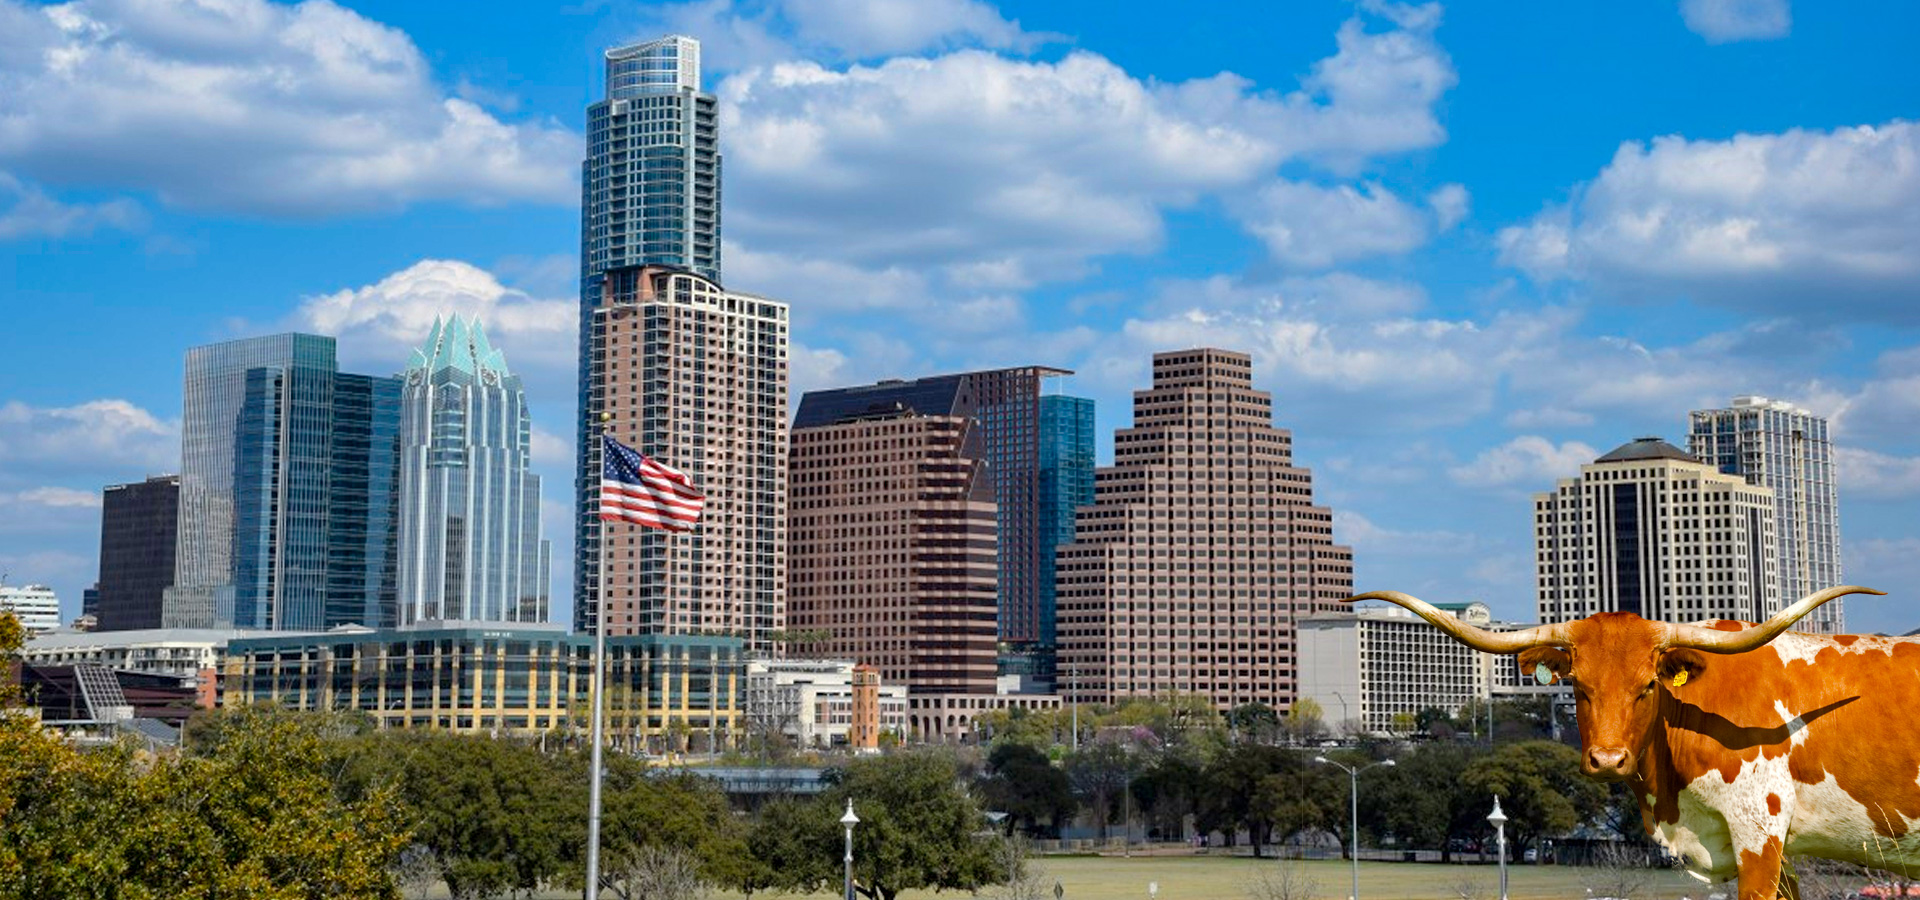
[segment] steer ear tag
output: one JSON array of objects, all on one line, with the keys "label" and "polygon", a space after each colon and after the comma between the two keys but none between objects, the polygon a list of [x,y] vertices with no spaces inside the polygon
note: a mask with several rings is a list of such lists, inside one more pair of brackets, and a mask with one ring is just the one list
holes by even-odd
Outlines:
[{"label": "steer ear tag", "polygon": [[1681,669],[1673,675],[1671,682],[1672,687],[1678,688],[1684,685],[1688,679],[1688,671],[1685,669]]},{"label": "steer ear tag", "polygon": [[1551,684],[1554,679],[1554,674],[1547,664],[1544,662],[1537,664],[1533,674],[1539,684],[1544,685]]}]

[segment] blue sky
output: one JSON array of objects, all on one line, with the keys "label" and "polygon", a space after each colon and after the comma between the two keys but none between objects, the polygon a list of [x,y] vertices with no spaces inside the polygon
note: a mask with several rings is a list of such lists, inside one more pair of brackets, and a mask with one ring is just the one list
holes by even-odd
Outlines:
[{"label": "blue sky", "polygon": [[[1908,61],[1920,18],[1912,4],[1710,0],[1613,4],[1206,3],[1181,7],[959,0],[703,0],[688,3],[442,4],[128,0],[43,6],[0,0],[0,296],[10,327],[0,363],[0,565],[14,582],[50,582],[73,607],[97,567],[98,488],[177,468],[182,351],[195,344],[291,328],[338,335],[347,369],[391,372],[437,313],[477,313],[529,386],[556,560],[565,552],[582,110],[598,91],[600,49],[673,31],[703,40],[707,84],[723,101],[725,282],[792,303],[794,391],[974,367],[1039,363],[1078,370],[1065,389],[1098,400],[1103,458],[1155,351],[1205,344],[1245,350],[1356,561],[1358,587],[1403,589],[1437,601],[1485,599],[1505,618],[1532,616],[1530,495],[1636,435],[1682,440],[1686,411],[1753,393],[1788,399],[1835,418],[1848,580],[1893,591],[1848,605],[1853,629],[1904,631],[1920,625],[1911,587],[1920,570],[1920,124],[1920,84]],[[568,574],[556,572],[556,618],[566,620]]]}]

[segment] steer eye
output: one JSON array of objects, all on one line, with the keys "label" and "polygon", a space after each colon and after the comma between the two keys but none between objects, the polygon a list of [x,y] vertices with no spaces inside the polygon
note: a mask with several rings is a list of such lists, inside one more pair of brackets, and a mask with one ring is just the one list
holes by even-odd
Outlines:
[{"label": "steer eye", "polygon": [[1651,693],[1658,688],[1658,679],[1650,680],[1641,692],[1642,697]]}]

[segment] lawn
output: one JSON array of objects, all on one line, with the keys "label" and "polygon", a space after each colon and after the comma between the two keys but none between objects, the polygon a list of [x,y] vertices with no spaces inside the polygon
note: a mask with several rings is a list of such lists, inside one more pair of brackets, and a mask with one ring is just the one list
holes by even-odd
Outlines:
[{"label": "lawn", "polygon": [[[1149,900],[1149,883],[1158,884],[1157,900],[1237,900],[1248,897],[1247,886],[1263,869],[1276,870],[1283,862],[1217,855],[1213,856],[1100,857],[1082,856],[1038,857],[1031,863],[1043,873],[1046,898],[1056,880],[1063,886],[1062,900]],[[1491,900],[1498,897],[1496,866],[1363,862],[1360,871],[1361,897],[1388,900]],[[1519,865],[1509,869],[1510,900],[1574,900],[1606,896],[1621,884],[1620,876],[1600,870],[1572,867]],[[1707,886],[1676,870],[1633,872],[1632,876],[1643,880],[1634,900],[1673,900],[1684,897],[1702,900],[1715,891],[1731,895],[1730,886]],[[1350,894],[1351,868],[1347,862],[1331,860],[1287,863],[1316,888],[1310,895],[1318,900],[1340,900]],[[966,892],[907,891],[899,900],[965,900]],[[981,899],[1000,896],[1000,886],[989,886],[980,892]],[[831,899],[832,892],[805,896]]]}]

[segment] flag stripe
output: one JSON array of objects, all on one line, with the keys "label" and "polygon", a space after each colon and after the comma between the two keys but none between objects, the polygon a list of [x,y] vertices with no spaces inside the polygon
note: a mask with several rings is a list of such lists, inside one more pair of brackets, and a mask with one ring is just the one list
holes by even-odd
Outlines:
[{"label": "flag stripe", "polygon": [[646,457],[614,440],[610,435],[603,435],[603,475],[601,487],[600,518],[605,521],[620,521],[677,532],[690,530],[697,522],[704,508],[706,498],[692,483],[690,476],[662,463]]}]

